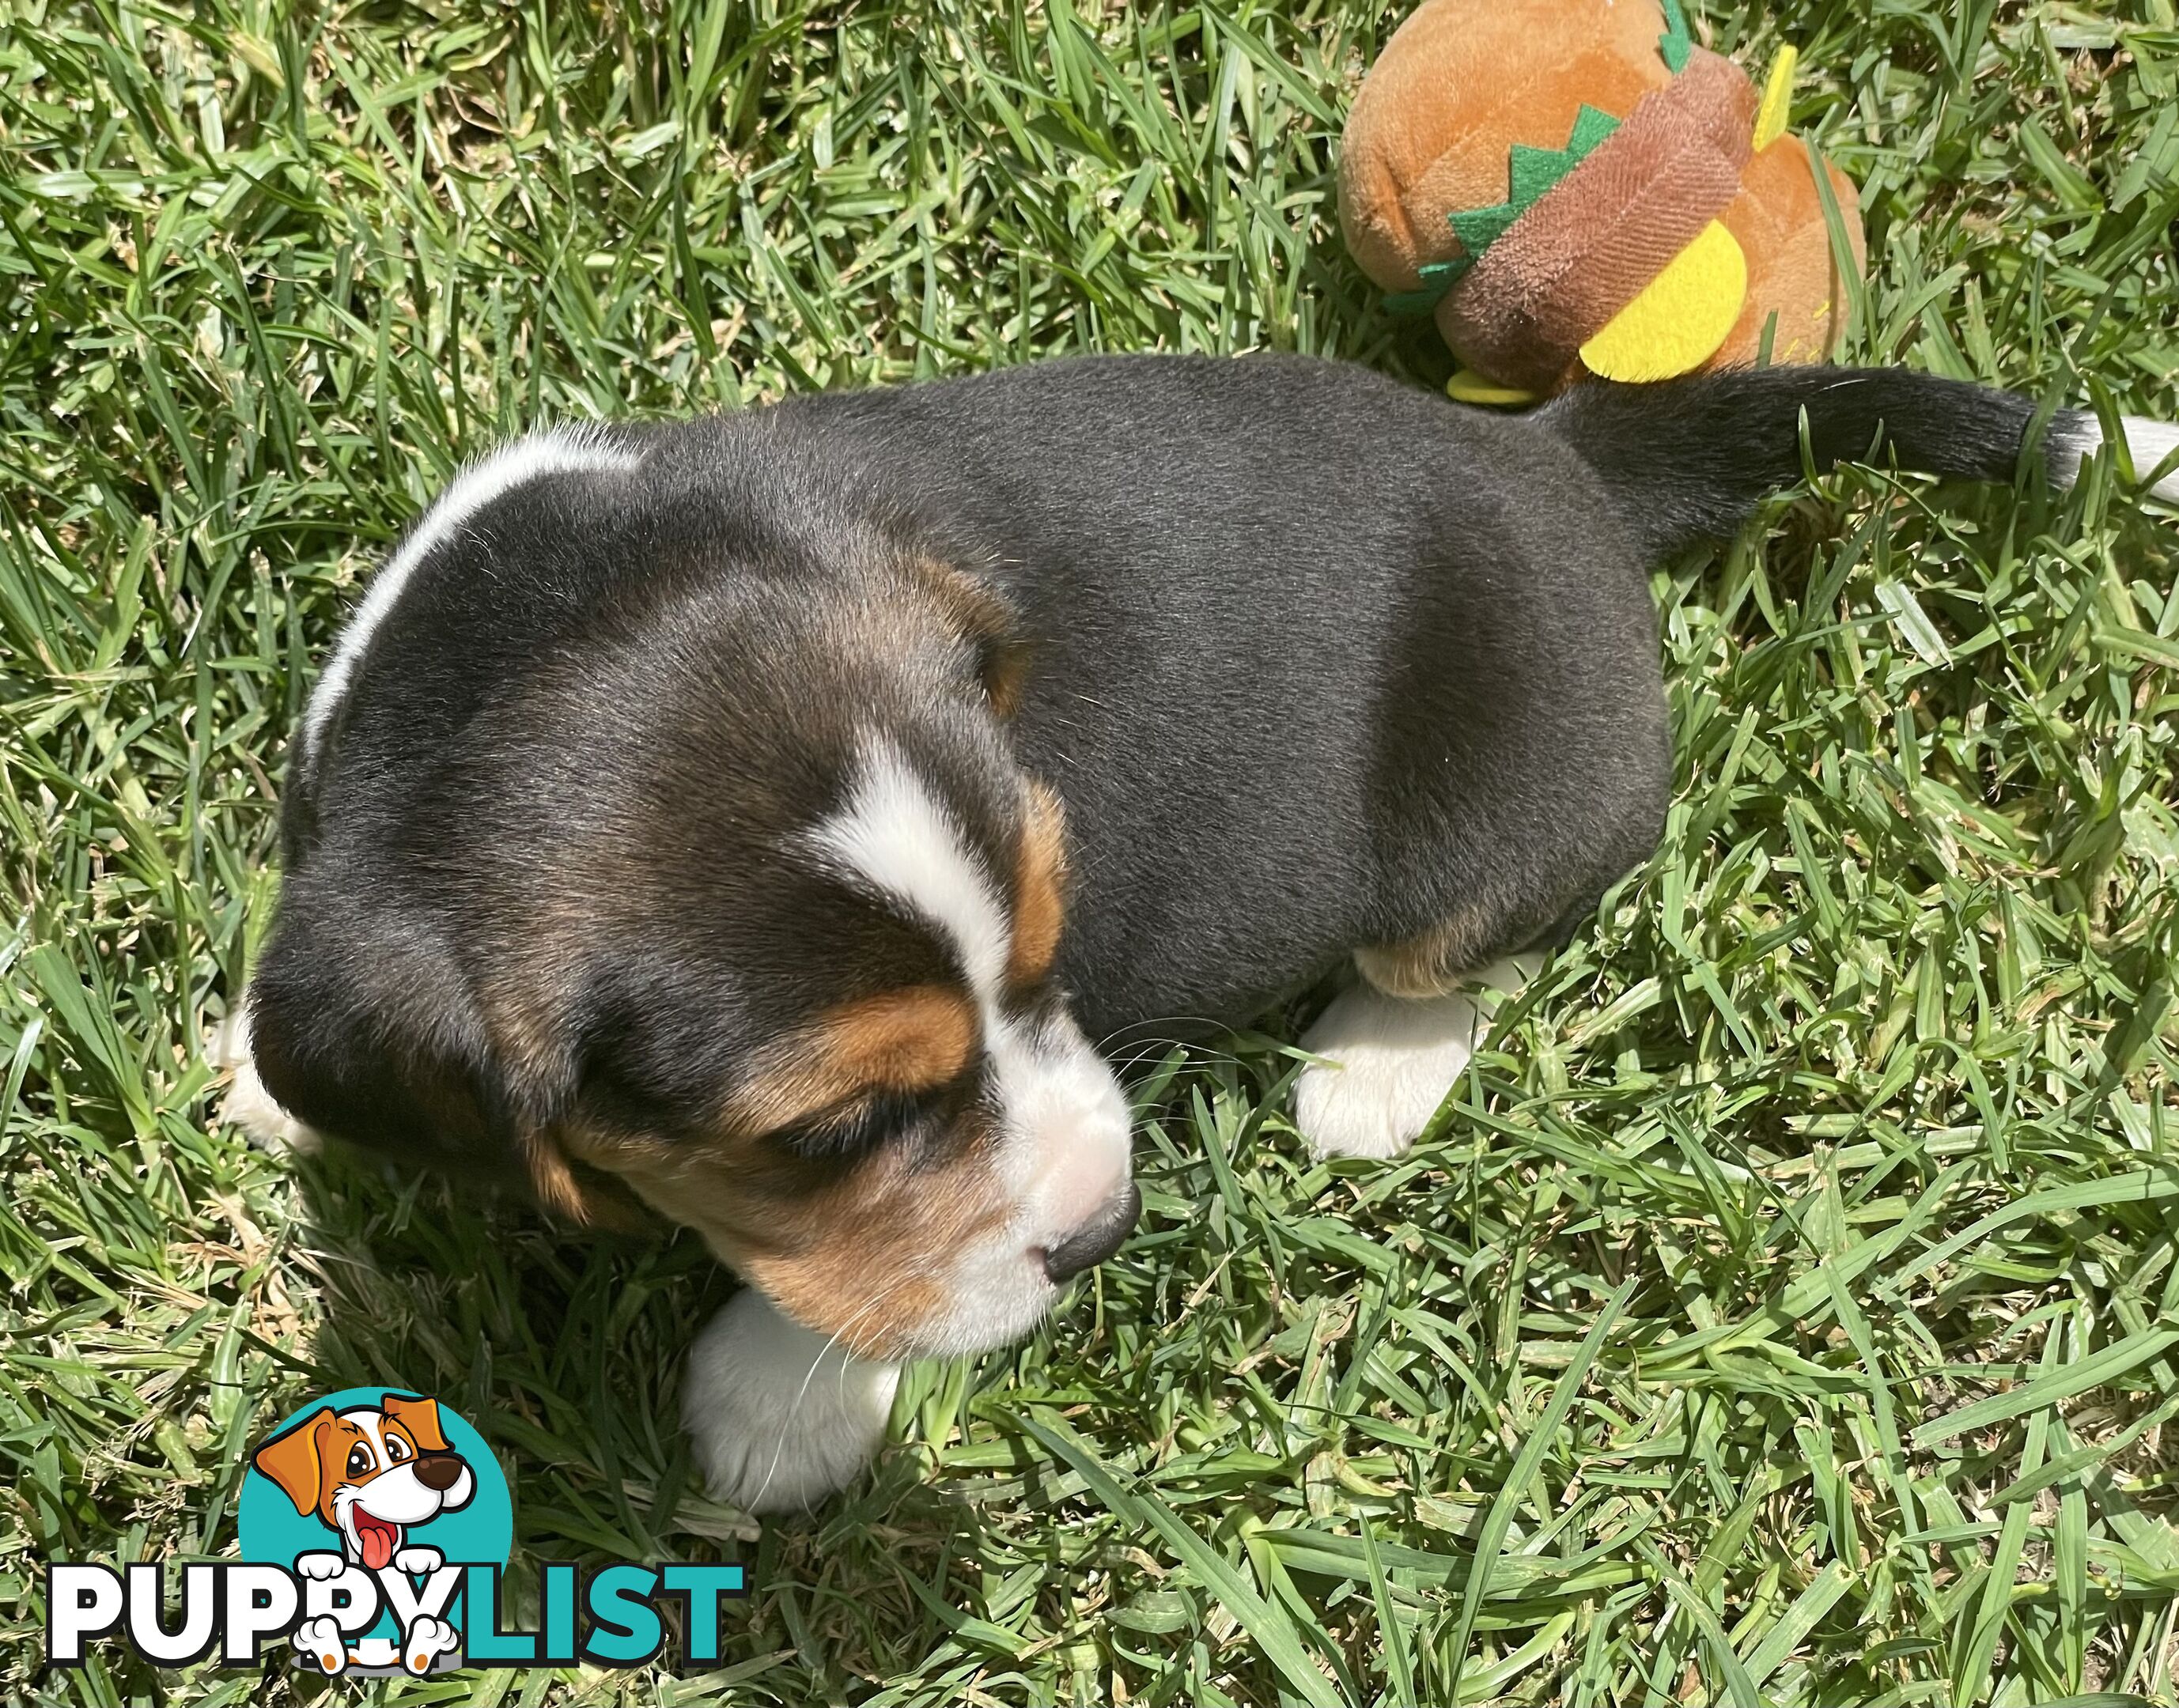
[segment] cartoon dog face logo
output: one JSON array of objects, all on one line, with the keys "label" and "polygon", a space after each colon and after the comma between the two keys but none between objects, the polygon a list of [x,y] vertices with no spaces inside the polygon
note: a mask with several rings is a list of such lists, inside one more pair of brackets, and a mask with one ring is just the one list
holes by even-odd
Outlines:
[{"label": "cartoon dog face logo", "polygon": [[378,1406],[335,1410],[325,1406],[261,1447],[252,1459],[255,1468],[281,1488],[301,1514],[312,1514],[341,1537],[344,1558],[375,1573],[402,1554],[407,1530],[469,1503],[477,1486],[470,1466],[450,1448],[442,1432],[436,1401],[387,1393]]}]

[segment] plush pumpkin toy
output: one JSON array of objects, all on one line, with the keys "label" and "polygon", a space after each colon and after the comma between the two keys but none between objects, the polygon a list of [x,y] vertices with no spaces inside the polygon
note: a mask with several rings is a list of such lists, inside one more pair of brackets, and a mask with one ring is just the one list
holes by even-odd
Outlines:
[{"label": "plush pumpkin toy", "polygon": [[[1551,394],[1588,375],[1639,382],[1718,367],[1826,359],[1843,328],[1845,298],[1812,154],[1785,129],[1794,58],[1781,54],[1761,99],[1738,66],[1694,43],[1676,0],[1427,0],[1396,32],[1358,92],[1344,133],[1338,182],[1342,227],[1357,261],[1400,309],[1429,310],[1464,370],[1448,389],[1474,402],[1520,402]],[[1858,200],[1851,181],[1827,167],[1829,185],[1858,268],[1864,256]]]}]

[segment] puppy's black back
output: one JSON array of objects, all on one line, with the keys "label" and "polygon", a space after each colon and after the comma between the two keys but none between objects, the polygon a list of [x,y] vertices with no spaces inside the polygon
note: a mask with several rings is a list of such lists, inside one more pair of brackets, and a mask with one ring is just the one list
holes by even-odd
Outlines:
[{"label": "puppy's black back", "polygon": [[1342,364],[1260,358],[1087,359],[804,406],[806,430],[853,445],[857,463],[911,479],[924,523],[961,558],[984,562],[1025,614],[1031,655],[1016,746],[1068,801],[1079,885],[1062,963],[1095,1032],[1196,1018],[1228,1021],[1358,946],[1409,938],[1461,911],[1494,914],[1501,949],[1531,939],[1646,852],[1661,813],[1670,756],[1641,556],[1587,466],[1556,439]]}]

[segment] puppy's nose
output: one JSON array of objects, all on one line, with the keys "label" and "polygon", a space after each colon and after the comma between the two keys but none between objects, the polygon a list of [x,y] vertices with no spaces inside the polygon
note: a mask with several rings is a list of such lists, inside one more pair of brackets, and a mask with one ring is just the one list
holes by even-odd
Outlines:
[{"label": "puppy's nose", "polygon": [[1141,1200],[1138,1187],[1130,1180],[1122,1194],[1096,1217],[1046,1250],[1043,1262],[1048,1278],[1057,1284],[1103,1262],[1118,1249],[1139,1217]]},{"label": "puppy's nose", "polygon": [[417,1458],[414,1474],[420,1482],[433,1491],[443,1492],[453,1486],[459,1479],[464,1469],[463,1461],[453,1453],[425,1453]]}]

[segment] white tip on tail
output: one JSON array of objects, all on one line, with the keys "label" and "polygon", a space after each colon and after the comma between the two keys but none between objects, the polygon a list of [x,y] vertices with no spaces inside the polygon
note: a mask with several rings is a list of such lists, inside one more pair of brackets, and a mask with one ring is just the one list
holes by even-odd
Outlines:
[{"label": "white tip on tail", "polygon": [[[2054,422],[2047,440],[2047,455],[2053,478],[2061,485],[2069,488],[2076,482],[2082,463],[2104,444],[2104,435],[2097,418],[2084,412],[2070,412]],[[2137,477],[2147,480],[2179,446],[2179,425],[2135,416],[2125,416],[2121,424]],[[2173,467],[2146,490],[2153,495],[2168,501],[2179,502],[2179,466]]]}]

